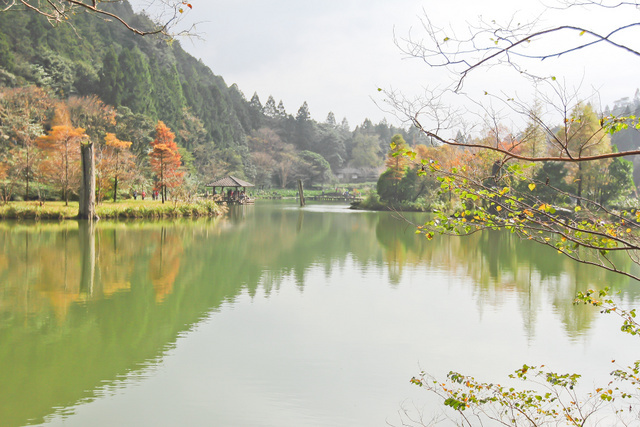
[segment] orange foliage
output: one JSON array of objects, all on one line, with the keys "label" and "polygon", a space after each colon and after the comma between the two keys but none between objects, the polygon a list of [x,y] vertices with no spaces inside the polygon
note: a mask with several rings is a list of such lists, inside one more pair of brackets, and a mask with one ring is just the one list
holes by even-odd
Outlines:
[{"label": "orange foliage", "polygon": [[54,116],[52,122],[54,126],[71,126],[70,112],[66,104],[61,102],[56,105],[54,112]]},{"label": "orange foliage", "polygon": [[156,127],[156,136],[155,140],[151,142],[152,150],[150,154],[151,158],[151,164],[158,180],[158,186],[161,190],[162,196],[162,201],[164,202],[166,189],[176,187],[182,184],[183,172],[179,170],[181,163],[181,155],[179,154],[178,147],[174,140],[175,136],[173,132],[160,120]]},{"label": "orange foliage", "polygon": [[76,187],[79,183],[80,167],[80,142],[87,138],[84,128],[74,128],[69,125],[57,125],[52,128],[47,135],[42,136],[37,139],[38,146],[48,154],[47,158],[41,165],[41,170],[43,174],[47,178],[62,191],[64,200],[68,205],[69,192],[72,187]]},{"label": "orange foliage", "polygon": [[455,168],[460,169],[465,168],[467,169],[472,168],[476,165],[477,161],[475,154],[470,149],[456,147],[445,145],[437,147],[428,147],[424,145],[417,145],[414,150],[417,154],[417,158],[432,161],[438,164],[440,169],[446,171],[450,171]]},{"label": "orange foliage", "polygon": [[114,133],[107,133],[105,137],[105,144],[110,147],[114,148],[116,150],[122,150],[129,149],[132,144],[132,142],[128,141],[122,141],[118,139]]},{"label": "orange foliage", "polygon": [[156,302],[159,303],[172,293],[175,282],[179,272],[183,250],[181,239],[175,235],[170,235],[166,237],[162,237],[160,242],[150,260],[149,273],[154,289]]},{"label": "orange foliage", "polygon": [[105,146],[100,152],[97,158],[97,180],[98,200],[101,200],[105,192],[113,188],[114,192],[114,203],[117,198],[117,191],[122,181],[127,181],[131,179],[135,168],[134,155],[128,150],[133,142],[120,140],[112,133],[107,133],[105,137]]}]

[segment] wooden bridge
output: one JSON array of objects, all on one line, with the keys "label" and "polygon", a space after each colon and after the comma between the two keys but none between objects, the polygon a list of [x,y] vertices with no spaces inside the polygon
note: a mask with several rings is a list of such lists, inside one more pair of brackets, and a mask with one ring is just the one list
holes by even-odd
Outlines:
[{"label": "wooden bridge", "polygon": [[351,195],[347,196],[341,195],[320,195],[316,196],[307,196],[306,198],[307,200],[322,201],[345,201],[347,202],[362,201],[364,197]]}]

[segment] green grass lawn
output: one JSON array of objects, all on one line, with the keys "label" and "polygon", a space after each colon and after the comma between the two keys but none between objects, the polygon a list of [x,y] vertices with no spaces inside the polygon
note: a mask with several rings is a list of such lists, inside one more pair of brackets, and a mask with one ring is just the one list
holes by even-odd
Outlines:
[{"label": "green grass lawn", "polygon": [[[98,217],[106,219],[111,218],[162,218],[210,216],[219,215],[225,212],[225,208],[216,204],[212,201],[199,201],[192,203],[175,203],[171,201],[165,202],[150,200],[134,200],[129,199],[115,202],[105,201],[98,205],[96,209]],[[35,201],[21,202],[10,202],[4,205],[0,205],[0,219],[72,219],[76,217],[78,212],[78,202],[70,202],[66,207],[64,202],[46,202],[42,205]]]}]

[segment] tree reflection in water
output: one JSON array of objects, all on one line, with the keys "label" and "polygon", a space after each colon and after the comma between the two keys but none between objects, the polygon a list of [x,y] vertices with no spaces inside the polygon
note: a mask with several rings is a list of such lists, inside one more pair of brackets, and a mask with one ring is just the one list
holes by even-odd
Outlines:
[{"label": "tree reflection in water", "polygon": [[351,213],[306,211],[276,207],[255,209],[242,206],[225,219],[191,221],[112,223],[102,221],[95,225],[80,223],[33,224],[5,223],[0,225],[0,366],[3,385],[0,389],[0,426],[16,426],[42,421],[57,408],[68,407],[96,396],[103,385],[144,367],[151,360],[160,360],[179,335],[227,302],[231,302],[244,292],[252,296],[260,289],[268,297],[279,289],[285,278],[292,278],[303,293],[310,273],[320,266],[327,277],[352,261],[362,272],[376,267],[388,270],[390,286],[398,286],[406,269],[425,269],[424,286],[430,286],[428,272],[444,272],[453,279],[470,283],[477,305],[499,307],[509,298],[518,298],[527,336],[535,335],[536,317],[542,306],[551,303],[570,337],[590,329],[595,312],[587,307],[574,307],[571,303],[575,291],[604,282],[635,300],[638,292],[623,279],[571,263],[566,258],[508,234],[486,232],[463,239],[439,237],[429,243],[391,213]]}]

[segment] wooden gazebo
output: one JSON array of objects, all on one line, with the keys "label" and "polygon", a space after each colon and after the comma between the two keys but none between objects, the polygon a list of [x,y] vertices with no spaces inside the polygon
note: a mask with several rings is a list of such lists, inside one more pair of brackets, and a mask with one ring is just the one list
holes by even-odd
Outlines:
[{"label": "wooden gazebo", "polygon": [[[213,187],[213,196],[220,195],[222,200],[228,203],[251,203],[252,201],[246,194],[246,188],[255,186],[253,184],[232,176],[227,176],[206,185],[206,187]],[[215,192],[218,187],[221,189],[219,193]],[[224,188],[228,189],[226,193]]]}]

